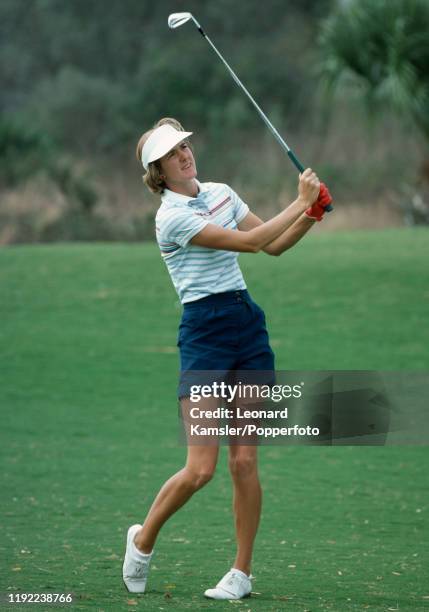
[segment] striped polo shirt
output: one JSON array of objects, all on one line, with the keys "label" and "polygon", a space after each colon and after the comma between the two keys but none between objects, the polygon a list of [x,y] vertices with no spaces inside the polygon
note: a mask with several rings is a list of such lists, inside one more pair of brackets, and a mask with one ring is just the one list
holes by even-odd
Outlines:
[{"label": "striped polo shirt", "polygon": [[239,253],[235,252],[208,248],[190,244],[191,239],[209,223],[215,224],[228,229],[236,229],[238,223],[244,219],[250,209],[228,185],[219,183],[201,183],[197,181],[199,192],[196,199],[165,189],[161,199],[161,205],[156,214],[156,236],[159,247],[175,288],[182,303],[192,302],[211,294],[234,290],[247,289],[237,261]]}]

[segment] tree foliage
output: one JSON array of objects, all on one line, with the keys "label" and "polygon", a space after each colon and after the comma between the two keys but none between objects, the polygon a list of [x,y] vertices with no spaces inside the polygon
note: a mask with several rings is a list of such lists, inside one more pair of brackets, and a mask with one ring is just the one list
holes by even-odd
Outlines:
[{"label": "tree foliage", "polygon": [[342,4],[324,23],[321,38],[323,57],[323,71],[328,87],[332,89],[351,83],[359,88],[364,95],[369,109],[377,109],[387,104],[403,115],[412,119],[429,141],[429,4],[427,0],[351,0]]},{"label": "tree foliage", "polygon": [[[0,112],[4,115],[23,114],[62,146],[79,152],[110,151],[127,144],[163,115],[176,115],[184,121],[215,132],[221,125],[238,130],[258,122],[254,112],[233,83],[222,65],[191,24],[172,32],[167,27],[167,15],[182,8],[167,0],[152,3],[147,0],[112,0],[107,3],[102,0],[2,0],[0,5]],[[190,0],[184,8],[194,12],[261,105],[281,118],[293,121],[295,113],[304,109],[309,98],[311,79],[306,77],[315,51],[314,38],[317,18],[330,0],[296,0],[285,5],[281,0],[267,0],[262,8],[259,0],[236,3],[224,0],[206,4]]]}]

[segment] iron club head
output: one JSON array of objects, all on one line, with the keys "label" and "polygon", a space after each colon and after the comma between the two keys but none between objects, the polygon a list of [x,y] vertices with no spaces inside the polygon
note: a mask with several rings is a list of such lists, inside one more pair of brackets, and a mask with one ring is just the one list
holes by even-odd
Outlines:
[{"label": "iron club head", "polygon": [[192,19],[192,14],[188,12],[182,12],[178,13],[174,13],[169,15],[168,20],[168,26],[172,29],[178,28],[179,27],[191,19]]}]

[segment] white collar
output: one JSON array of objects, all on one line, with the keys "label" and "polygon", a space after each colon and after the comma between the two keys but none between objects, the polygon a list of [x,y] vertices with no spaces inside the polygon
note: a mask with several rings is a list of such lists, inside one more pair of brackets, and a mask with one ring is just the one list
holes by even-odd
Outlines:
[{"label": "white collar", "polygon": [[175,202],[180,203],[187,203],[198,198],[202,194],[208,191],[208,187],[201,183],[196,179],[195,179],[198,188],[198,192],[197,196],[189,196],[175,192],[165,187],[164,192],[161,197],[162,203],[166,200]]}]

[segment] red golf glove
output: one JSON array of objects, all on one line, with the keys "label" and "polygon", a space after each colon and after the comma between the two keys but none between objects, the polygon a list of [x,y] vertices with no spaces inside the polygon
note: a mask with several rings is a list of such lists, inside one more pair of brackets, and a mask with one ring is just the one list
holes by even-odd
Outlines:
[{"label": "red golf glove", "polygon": [[320,184],[320,189],[318,198],[317,203],[321,205],[324,208],[329,205],[332,201],[332,197],[326,185],[322,182]]},{"label": "red golf glove", "polygon": [[305,213],[309,218],[320,222],[322,219],[325,212],[325,207],[329,205],[332,201],[332,198],[326,185],[321,181],[318,199],[313,203],[311,207],[306,210]]},{"label": "red golf glove", "polygon": [[325,210],[323,206],[321,206],[317,201],[312,204],[312,206],[305,211],[305,215],[309,218],[317,221],[321,221],[324,215]]}]

